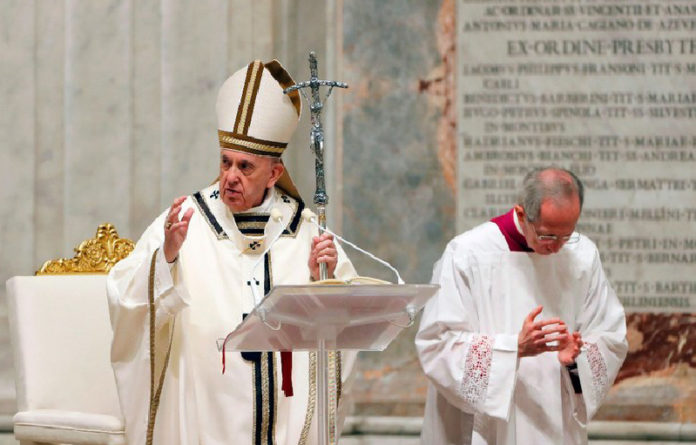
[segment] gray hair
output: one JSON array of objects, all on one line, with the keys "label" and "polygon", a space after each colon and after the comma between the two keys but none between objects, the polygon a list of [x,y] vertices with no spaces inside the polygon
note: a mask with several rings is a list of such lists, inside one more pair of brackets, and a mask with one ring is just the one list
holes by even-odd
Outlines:
[{"label": "gray hair", "polygon": [[[521,190],[518,197],[518,204],[524,208],[527,218],[531,222],[536,221],[540,215],[541,205],[544,199],[550,198],[558,201],[577,196],[579,199],[581,211],[584,200],[584,187],[580,179],[571,171],[564,169],[552,167],[536,168],[530,171],[523,180]],[[542,173],[552,171],[556,173],[551,176]]]}]

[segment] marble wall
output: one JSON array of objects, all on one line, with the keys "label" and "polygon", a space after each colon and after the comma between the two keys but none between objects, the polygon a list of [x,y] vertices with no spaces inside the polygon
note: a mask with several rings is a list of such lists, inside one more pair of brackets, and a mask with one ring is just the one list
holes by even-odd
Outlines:
[{"label": "marble wall", "polygon": [[[343,228],[346,236],[394,265],[407,283],[424,283],[430,280],[433,264],[441,254],[447,241],[454,235],[454,195],[445,178],[438,154],[445,141],[438,137],[446,104],[444,94],[445,72],[437,35],[439,27],[446,26],[447,12],[441,14],[441,2],[381,0],[377,1],[343,2],[343,77],[352,87],[343,98]],[[361,353],[354,392],[356,414],[397,415],[422,415],[426,385],[413,344],[415,326],[403,333],[384,353]],[[359,273],[395,281],[394,276],[372,260],[356,253],[351,255]]]},{"label": "marble wall", "polygon": [[[629,354],[597,419],[696,422],[696,362],[695,287],[689,279],[693,269],[692,220],[684,217],[696,203],[696,188],[688,184],[694,183],[695,115],[681,110],[691,110],[693,100],[678,99],[695,95],[693,52],[688,46],[645,52],[638,47],[648,41],[666,45],[692,38],[692,30],[670,25],[678,14],[680,22],[696,19],[696,12],[678,2],[634,1],[631,7],[585,2],[528,2],[521,10],[512,2],[459,0],[457,4],[458,101],[459,125],[458,227],[461,231],[478,223],[485,212],[496,214],[512,205],[521,180],[528,168],[552,163],[574,170],[586,184],[586,200],[576,229],[597,243],[604,269],[626,311]],[[622,10],[620,18],[608,12],[615,6]],[[578,49],[591,41],[596,51]],[[657,177],[673,186],[661,186]]]}]

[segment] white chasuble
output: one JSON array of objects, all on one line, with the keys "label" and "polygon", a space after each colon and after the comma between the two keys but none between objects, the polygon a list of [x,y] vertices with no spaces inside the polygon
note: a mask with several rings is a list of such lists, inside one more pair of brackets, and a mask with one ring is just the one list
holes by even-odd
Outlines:
[{"label": "white chasuble", "polygon": [[[582,234],[579,242],[565,245],[558,253],[544,256],[531,252],[513,251],[497,224],[487,222],[453,239],[434,268],[433,282],[441,286],[439,292],[425,307],[416,341],[421,364],[430,381],[421,444],[538,445],[583,444],[587,442],[586,423],[597,411],[619,370],[627,351],[624,311],[603,272],[596,246]],[[579,331],[586,345],[576,360],[582,392],[575,391],[567,368],[561,365],[555,352],[518,359],[517,354],[518,335],[526,316],[540,304],[545,308],[537,320],[559,317],[566,323],[569,332]]]},{"label": "white chasuble", "polygon": [[[292,353],[292,383],[294,395],[288,398],[282,389],[281,353],[243,353],[228,350],[225,355],[225,374],[222,373],[222,341],[256,305],[250,286],[257,286],[261,297],[274,285],[306,284],[311,280],[308,265],[312,237],[317,235],[317,227],[302,218],[303,205],[278,189],[270,190],[261,206],[240,214],[232,214],[220,199],[217,183],[189,197],[184,203],[180,215],[190,208],[194,209],[187,236],[176,262],[168,265],[162,251],[166,211],[151,224],[139,240],[133,253],[113,268],[107,282],[111,320],[114,333],[111,355],[129,444],[144,444],[147,432],[150,400],[150,343],[148,297],[151,259],[155,250],[153,285],[155,324],[155,380],[163,382],[154,429],[154,444],[213,445],[224,444],[257,445],[282,445],[313,444],[316,440],[315,389],[310,378],[310,354],[305,352]],[[335,277],[345,280],[355,277],[355,270],[339,246],[339,257]],[[268,217],[273,208],[282,213],[281,221]],[[263,258],[263,252],[281,231],[279,238]],[[349,365],[344,365],[344,375],[348,375]]]}]

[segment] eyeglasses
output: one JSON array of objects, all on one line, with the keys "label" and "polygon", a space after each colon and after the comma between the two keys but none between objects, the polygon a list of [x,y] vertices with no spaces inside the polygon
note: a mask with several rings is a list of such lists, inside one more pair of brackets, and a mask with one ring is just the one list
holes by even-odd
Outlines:
[{"label": "eyeglasses", "polygon": [[548,243],[561,242],[565,244],[570,244],[577,243],[580,239],[580,235],[574,232],[573,234],[560,237],[556,235],[539,235],[536,230],[533,224],[529,221],[529,225],[532,229],[536,238],[539,242]]}]

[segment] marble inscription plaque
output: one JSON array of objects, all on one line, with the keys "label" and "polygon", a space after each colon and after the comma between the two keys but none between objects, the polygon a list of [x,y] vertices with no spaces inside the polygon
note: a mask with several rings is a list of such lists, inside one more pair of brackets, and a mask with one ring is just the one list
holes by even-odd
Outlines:
[{"label": "marble inscription plaque", "polygon": [[457,1],[457,35],[458,189],[457,228],[461,232],[509,209],[515,203],[516,191],[525,172],[532,167],[553,164],[574,170],[587,186],[585,209],[577,228],[596,242],[602,254],[603,264],[627,312],[696,313],[696,189],[696,3],[669,1],[595,2],[573,1]]}]

